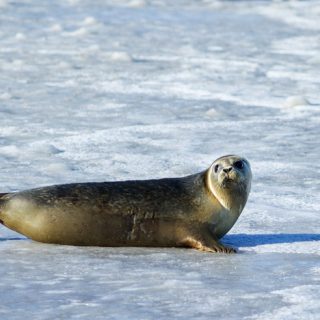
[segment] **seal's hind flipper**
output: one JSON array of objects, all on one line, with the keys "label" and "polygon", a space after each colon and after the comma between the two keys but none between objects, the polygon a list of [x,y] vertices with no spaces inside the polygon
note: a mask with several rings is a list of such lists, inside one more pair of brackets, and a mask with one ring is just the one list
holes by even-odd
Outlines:
[{"label": "seal's hind flipper", "polygon": [[11,194],[12,193],[0,193],[0,208],[2,204],[2,203],[9,199]]}]

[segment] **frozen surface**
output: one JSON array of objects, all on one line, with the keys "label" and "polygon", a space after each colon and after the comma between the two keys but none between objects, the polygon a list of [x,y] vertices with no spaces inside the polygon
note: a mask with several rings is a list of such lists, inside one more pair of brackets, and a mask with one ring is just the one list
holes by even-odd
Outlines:
[{"label": "frozen surface", "polygon": [[7,319],[241,319],[320,319],[320,235],[319,231],[320,213],[320,44],[319,1],[225,1],[76,1],[6,1],[0,0],[0,192],[20,190],[33,187],[66,182],[115,180],[185,175],[205,169],[218,156],[231,153],[244,155],[251,161],[254,175],[253,187],[248,204],[238,222],[224,241],[239,248],[239,254],[230,256],[206,254],[190,250],[129,248],[79,248],[39,244],[26,239],[4,228],[0,227],[0,319]]}]

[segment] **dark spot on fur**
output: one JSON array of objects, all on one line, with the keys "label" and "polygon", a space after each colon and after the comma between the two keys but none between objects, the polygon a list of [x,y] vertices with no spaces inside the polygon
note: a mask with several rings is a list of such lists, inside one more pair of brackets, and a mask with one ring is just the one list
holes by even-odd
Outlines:
[{"label": "dark spot on fur", "polygon": [[3,219],[2,221],[0,218],[0,224],[3,224],[4,225]]}]

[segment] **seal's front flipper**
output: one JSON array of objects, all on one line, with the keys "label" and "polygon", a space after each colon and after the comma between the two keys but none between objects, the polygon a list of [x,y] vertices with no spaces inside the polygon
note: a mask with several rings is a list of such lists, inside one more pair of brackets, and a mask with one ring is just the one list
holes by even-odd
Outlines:
[{"label": "seal's front flipper", "polygon": [[216,240],[210,239],[210,241],[198,240],[196,238],[192,237],[186,237],[181,243],[182,246],[196,249],[200,251],[216,253],[235,253],[237,252],[234,248],[225,246],[218,241]]}]

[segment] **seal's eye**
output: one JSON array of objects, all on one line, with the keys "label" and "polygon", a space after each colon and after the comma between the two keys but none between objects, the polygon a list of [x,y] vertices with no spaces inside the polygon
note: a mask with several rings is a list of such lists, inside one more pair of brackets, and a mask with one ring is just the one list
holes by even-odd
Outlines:
[{"label": "seal's eye", "polygon": [[219,168],[219,165],[217,164],[216,166],[215,164],[214,171],[216,174]]},{"label": "seal's eye", "polygon": [[236,161],[234,164],[234,168],[235,167],[238,169],[243,169],[244,165],[243,161],[239,160],[240,161]]}]

